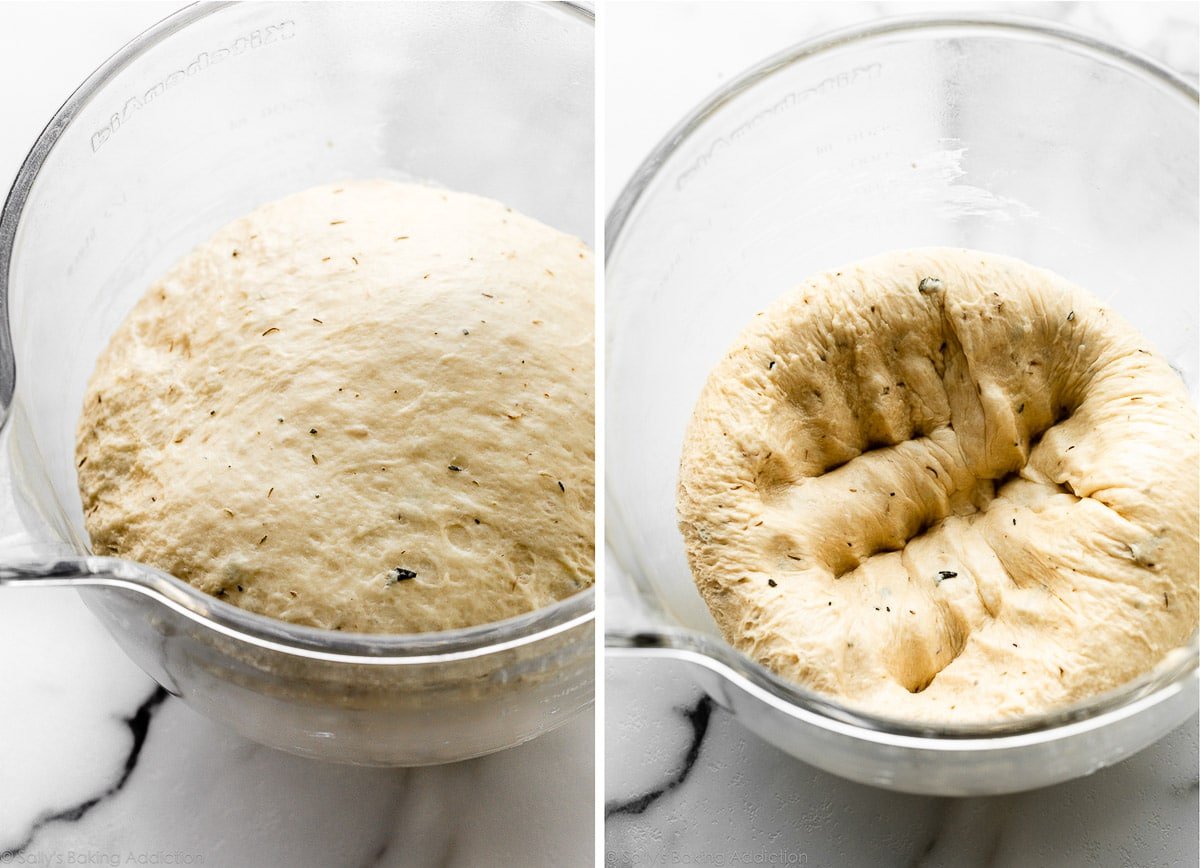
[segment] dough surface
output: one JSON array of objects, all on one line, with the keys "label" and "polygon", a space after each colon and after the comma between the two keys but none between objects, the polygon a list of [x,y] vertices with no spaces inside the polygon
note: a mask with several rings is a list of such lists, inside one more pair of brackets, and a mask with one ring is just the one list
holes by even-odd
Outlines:
[{"label": "dough surface", "polygon": [[391,181],[359,181],[305,190],[238,218],[184,258],[138,302],[97,362],[78,429],[76,458],[86,524],[95,551],[152,564],[230,603],[290,622],[335,630],[402,633],[458,628],[515,616],[568,597],[594,582],[593,256],[582,242],[483,198]]},{"label": "dough surface", "polygon": [[1149,669],[1197,628],[1198,421],[1181,379],[1135,330],[1094,298],[1055,275],[1010,258],[960,249],[924,249],[887,254],[811,278],[755,319],[708,378],[686,435],[677,494],[678,516],[695,581],[728,641],[779,675],[891,719],[979,722],[1043,711],[1112,688]]}]

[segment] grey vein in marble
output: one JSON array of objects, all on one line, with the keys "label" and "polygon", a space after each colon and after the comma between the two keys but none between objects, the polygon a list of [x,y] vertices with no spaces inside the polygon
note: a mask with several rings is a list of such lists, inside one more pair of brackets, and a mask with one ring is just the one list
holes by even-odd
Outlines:
[{"label": "grey vein in marble", "polygon": [[1200,748],[1196,718],[1142,753],[1086,778],[1026,793],[971,799],[926,797],[897,793],[853,783],[802,763],[756,737],[721,708],[713,706],[704,743],[685,782],[672,788],[678,765],[656,765],[651,781],[641,772],[658,755],[677,759],[691,751],[692,735],[678,725],[680,705],[696,706],[696,689],[677,662],[620,658],[608,660],[606,727],[608,805],[630,804],[648,793],[664,790],[640,812],[610,812],[605,831],[608,868],[652,864],[785,864],[941,868],[1048,866],[1054,868],[1197,865]]},{"label": "grey vein in marble", "polygon": [[138,706],[131,716],[123,719],[130,732],[133,741],[123,763],[123,768],[117,780],[98,795],[90,797],[70,807],[42,815],[36,819],[20,843],[0,851],[0,862],[11,862],[20,854],[24,853],[33,842],[40,831],[49,824],[59,822],[77,822],[103,802],[120,792],[124,788],[136,767],[148,734],[151,720],[156,708],[170,696],[165,689],[157,685],[149,697]]},{"label": "grey vein in marble", "polygon": [[678,772],[673,775],[658,786],[640,795],[606,804],[605,819],[618,814],[642,814],[661,797],[683,784],[690,774],[701,751],[713,708],[713,701],[707,696],[701,696],[694,706],[682,711],[692,728],[692,738]]}]

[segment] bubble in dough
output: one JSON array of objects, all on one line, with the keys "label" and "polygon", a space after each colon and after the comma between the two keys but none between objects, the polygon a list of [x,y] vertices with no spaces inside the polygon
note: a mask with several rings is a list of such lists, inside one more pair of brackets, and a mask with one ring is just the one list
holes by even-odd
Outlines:
[{"label": "bubble in dough", "polygon": [[97,362],[78,428],[76,458],[86,524],[95,552],[149,563],[237,606],[290,622],[335,630],[404,633],[465,627],[525,613],[574,594],[594,582],[593,256],[582,242],[482,197],[391,181],[359,181],[311,189],[268,204],[226,226],[180,261],[135,306]]},{"label": "bubble in dough", "polygon": [[1047,271],[1005,257],[956,248],[894,252],[813,277],[782,298],[744,330],[705,384],[686,435],[677,492],[678,517],[694,579],[729,642],[783,677],[885,717],[932,721],[979,722],[1039,712],[1113,688],[1147,670],[1193,634],[1197,624],[1198,437],[1196,412],[1178,375],[1139,333],[1089,294]]}]

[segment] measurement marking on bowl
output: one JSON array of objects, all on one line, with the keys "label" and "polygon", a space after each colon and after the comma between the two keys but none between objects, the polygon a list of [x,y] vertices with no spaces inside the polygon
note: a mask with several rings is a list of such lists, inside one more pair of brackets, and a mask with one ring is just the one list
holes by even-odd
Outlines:
[{"label": "measurement marking on bowl", "polygon": [[829,95],[834,92],[860,83],[875,81],[882,77],[882,63],[876,62],[838,73],[823,80],[813,87],[791,92],[735,128],[728,135],[715,138],[706,150],[686,169],[676,179],[676,189],[680,191],[723,150],[727,150],[754,132],[756,128],[780,114],[792,110],[809,98]]},{"label": "measurement marking on bowl", "polygon": [[294,38],[296,26],[294,20],[286,20],[275,24],[270,24],[237,37],[228,43],[211,51],[202,51],[186,64],[168,73],[142,92],[133,94],[126,98],[119,110],[112,113],[108,121],[90,136],[91,149],[94,154],[117,133],[136,113],[164,96],[168,90],[232,57],[236,57],[249,51]]}]

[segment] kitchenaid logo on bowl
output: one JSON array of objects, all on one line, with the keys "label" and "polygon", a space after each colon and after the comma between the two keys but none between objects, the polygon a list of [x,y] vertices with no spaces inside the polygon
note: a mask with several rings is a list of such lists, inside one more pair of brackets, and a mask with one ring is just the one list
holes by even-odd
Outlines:
[{"label": "kitchenaid logo on bowl", "polygon": [[114,111],[107,123],[93,133],[90,139],[91,150],[95,153],[141,110],[149,107],[171,90],[184,82],[229,59],[272,44],[292,39],[295,35],[295,23],[290,19],[277,24],[267,25],[240,36],[230,42],[211,51],[202,51],[185,65],[168,73],[143,92],[133,94],[125,100],[119,111]]}]

